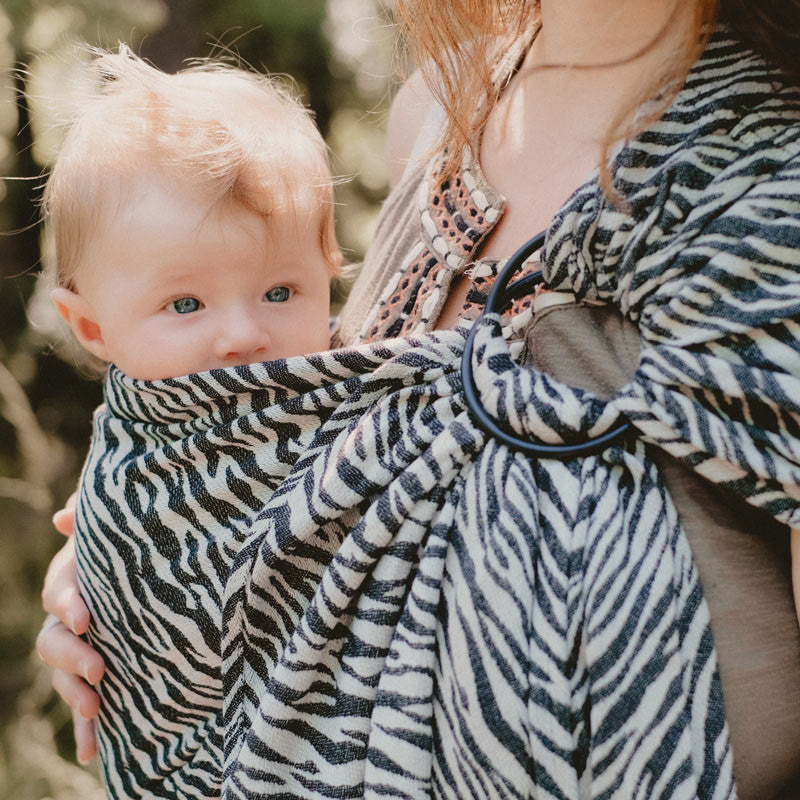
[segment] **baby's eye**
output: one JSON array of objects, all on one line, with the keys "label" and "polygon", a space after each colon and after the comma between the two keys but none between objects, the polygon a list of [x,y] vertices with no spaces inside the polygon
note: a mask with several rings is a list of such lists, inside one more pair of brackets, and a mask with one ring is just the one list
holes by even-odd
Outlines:
[{"label": "baby's eye", "polygon": [[289,300],[291,293],[290,288],[283,286],[278,286],[266,291],[265,298],[268,302],[281,303]]},{"label": "baby's eye", "polygon": [[200,301],[192,297],[181,297],[171,302],[168,307],[172,310],[179,314],[186,314],[194,312],[200,309],[201,305]]}]

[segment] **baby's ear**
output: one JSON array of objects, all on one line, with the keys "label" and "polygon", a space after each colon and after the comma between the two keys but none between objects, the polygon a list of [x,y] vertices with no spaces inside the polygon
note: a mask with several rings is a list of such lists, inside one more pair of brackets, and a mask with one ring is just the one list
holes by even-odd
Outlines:
[{"label": "baby's ear", "polygon": [[96,315],[87,300],[80,295],[60,286],[52,291],[51,296],[60,314],[69,325],[81,345],[90,353],[105,361],[109,360],[108,353],[100,327],[96,319]]}]

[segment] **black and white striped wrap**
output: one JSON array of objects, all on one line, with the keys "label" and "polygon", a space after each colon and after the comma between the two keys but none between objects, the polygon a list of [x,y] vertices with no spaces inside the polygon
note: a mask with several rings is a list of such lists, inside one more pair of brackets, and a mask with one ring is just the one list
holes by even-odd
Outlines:
[{"label": "black and white striped wrap", "polygon": [[609,205],[593,180],[575,194],[547,233],[544,268],[550,287],[615,306],[639,325],[644,349],[634,379],[607,403],[511,360],[496,316],[478,323],[474,379],[485,406],[514,430],[550,443],[601,434],[623,413],[638,434],[595,455],[567,462],[528,459],[487,438],[466,411],[458,368],[465,331],[451,331],[144,385],[111,371],[84,478],[79,509],[80,565],[97,624],[93,638],[112,664],[105,686],[101,741],[107,779],[117,797],[338,798],[733,798],[732,760],[708,614],[687,540],[650,454],[658,447],[787,524],[800,523],[800,92],[776,87],[764,64],[718,34],[666,116],[619,153],[614,174],[629,203],[622,211]]}]

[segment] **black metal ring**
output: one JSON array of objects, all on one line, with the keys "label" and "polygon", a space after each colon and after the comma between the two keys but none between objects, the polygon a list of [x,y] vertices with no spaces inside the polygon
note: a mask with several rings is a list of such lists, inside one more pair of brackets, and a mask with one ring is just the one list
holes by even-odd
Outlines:
[{"label": "black metal ring", "polygon": [[516,433],[505,428],[485,409],[478,395],[472,368],[474,341],[482,316],[491,313],[499,313],[512,300],[530,293],[535,286],[543,281],[542,272],[538,271],[517,281],[511,288],[507,289],[508,282],[529,257],[543,245],[546,235],[542,232],[533,237],[514,253],[494,283],[481,317],[474,322],[466,341],[462,357],[462,373],[463,389],[467,406],[481,428],[487,433],[513,449],[535,456],[564,460],[596,453],[613,443],[628,432],[630,424],[626,421],[602,435],[574,444],[553,445],[521,438]]}]

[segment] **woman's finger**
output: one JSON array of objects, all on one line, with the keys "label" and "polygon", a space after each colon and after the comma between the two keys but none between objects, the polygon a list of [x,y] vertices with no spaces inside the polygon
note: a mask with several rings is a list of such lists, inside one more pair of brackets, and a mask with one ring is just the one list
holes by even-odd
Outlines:
[{"label": "woman's finger", "polygon": [[75,675],[56,669],[53,673],[52,683],[54,688],[62,698],[66,702],[71,706],[74,736],[76,745],[76,757],[80,763],[85,764],[92,760],[97,754],[94,719],[99,712],[100,704],[99,696],[81,679]]},{"label": "woman's finger", "polygon": [[97,754],[97,747],[94,722],[83,718],[74,708],[72,712],[74,735],[76,746],[76,757],[81,764],[86,764],[92,760]]},{"label": "woman's finger", "polygon": [[48,568],[42,592],[42,603],[45,611],[55,616],[74,633],[79,634],[86,632],[90,621],[89,611],[79,594],[73,541],[71,537],[52,559]]},{"label": "woman's finger", "polygon": [[[105,667],[102,657],[88,644],[75,635],[61,623],[51,625],[46,623],[37,638],[36,649],[41,660],[55,669],[54,684],[58,675],[59,685],[55,687],[68,703],[77,708],[69,699],[75,699],[79,702],[97,694],[80,680],[80,678],[95,686],[101,680]],[[67,684],[59,674],[61,672],[68,674],[85,687],[86,692],[75,690],[72,683]],[[70,689],[69,697],[62,695],[61,688]],[[89,711],[88,705],[83,711]]]},{"label": "woman's finger", "polygon": [[57,531],[65,535],[70,536],[73,532],[75,511],[76,499],[76,493],[73,493],[67,500],[64,508],[56,512],[52,519],[53,524]]},{"label": "woman's finger", "polygon": [[100,702],[98,694],[83,680],[77,676],[59,669],[53,670],[52,683],[53,687],[61,697],[77,714],[80,719],[91,720],[95,718],[99,712]]}]

